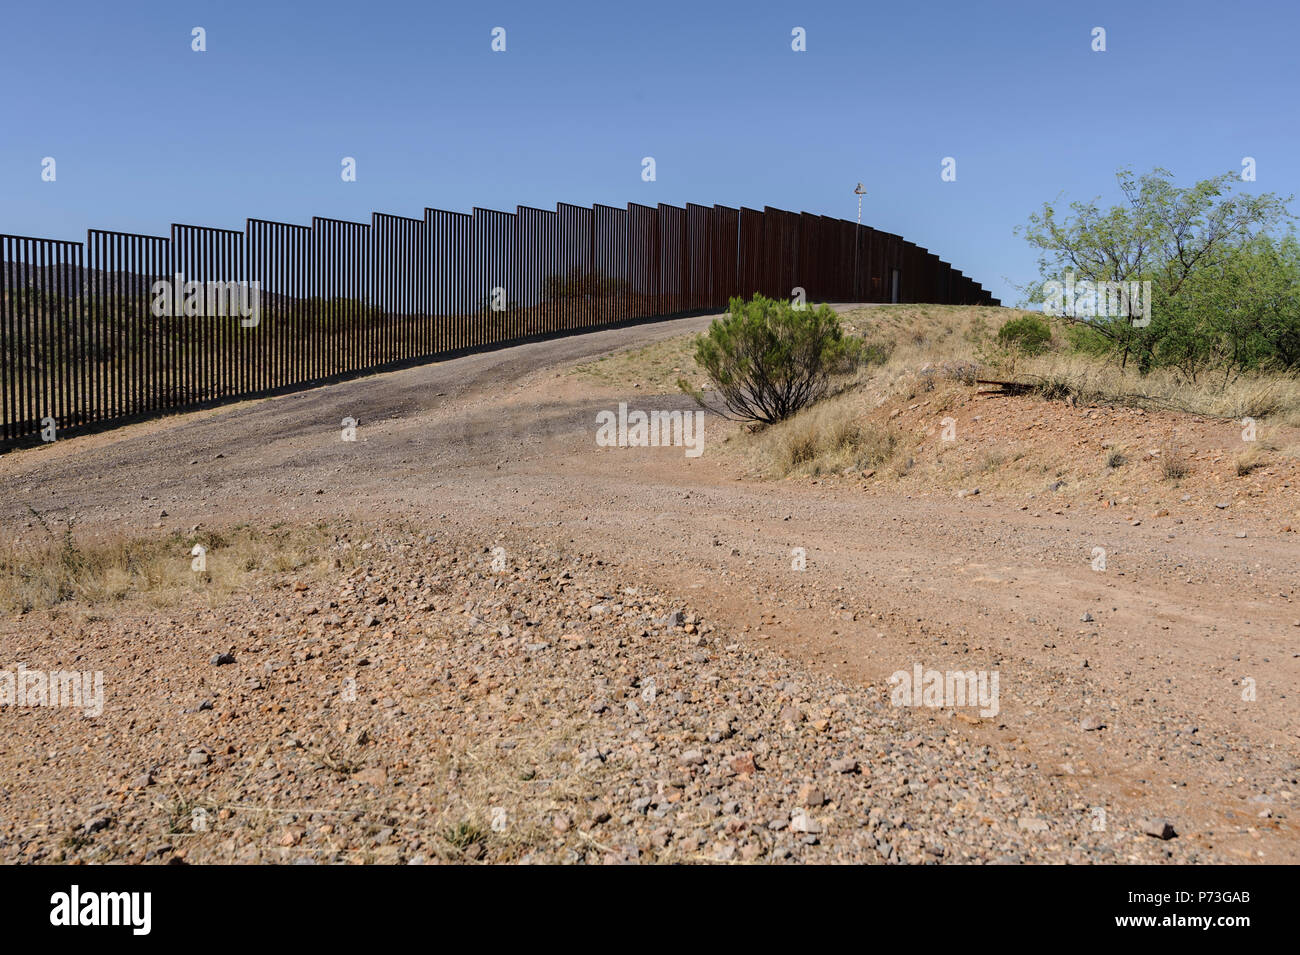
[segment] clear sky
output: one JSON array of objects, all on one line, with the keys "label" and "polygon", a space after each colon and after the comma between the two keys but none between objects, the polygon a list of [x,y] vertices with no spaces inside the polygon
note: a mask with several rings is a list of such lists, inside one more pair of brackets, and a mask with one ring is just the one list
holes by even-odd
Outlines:
[{"label": "clear sky", "polygon": [[[0,232],[83,240],[87,226],[164,235],[171,221],[241,229],[246,216],[307,224],[312,214],[368,221],[371,210],[418,216],[425,205],[452,210],[602,203],[763,205],[854,218],[858,180],[868,188],[862,220],[926,246],[1012,304],[1034,272],[1034,254],[1011,230],[1049,198],[1115,198],[1114,170],[1167,166],[1183,184],[1257,161],[1257,180],[1239,188],[1291,195],[1300,180],[1298,2],[949,2],[733,2],[466,3],[316,0],[312,3],[64,0],[58,3],[7,3],[0,24]],[[943,157],[956,159],[956,182],[941,181]],[[206,29],[206,53],[190,49],[195,26]],[[506,30],[506,52],[491,51],[493,27]],[[42,182],[42,159],[56,158],[56,181]],[[340,178],[344,156],[356,159],[356,182]],[[1093,52],[1092,29],[1105,28],[1107,52]],[[641,180],[645,156],[656,159],[656,182]],[[793,28],[806,30],[806,52],[791,50]]]}]

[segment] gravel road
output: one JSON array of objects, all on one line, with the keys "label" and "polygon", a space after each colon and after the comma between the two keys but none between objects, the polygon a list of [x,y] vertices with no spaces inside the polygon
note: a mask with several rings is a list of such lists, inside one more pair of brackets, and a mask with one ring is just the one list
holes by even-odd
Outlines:
[{"label": "gravel road", "polygon": [[[40,614],[0,623],[6,658],[35,668],[49,658],[119,675],[107,694],[134,701],[93,719],[0,709],[6,857],[226,860],[843,861],[1300,861],[1288,810],[1300,771],[1300,605],[1295,541],[1265,520],[1198,512],[1133,522],[1094,508],[1023,510],[1021,501],[844,483],[754,481],[721,446],[730,426],[709,418],[706,452],[595,446],[595,414],[624,402],[649,409],[688,409],[686,399],[597,384],[568,371],[585,358],[703,328],[708,318],[694,318],[508,349],[76,439],[0,457],[0,522],[15,537],[35,533],[28,509],[77,520],[84,533],[220,526],[237,521],[345,522],[376,556],[364,572],[297,591],[281,582],[221,608],[127,609],[74,631]],[[916,667],[999,674],[998,713],[890,706],[889,675]],[[374,702],[340,716],[339,682],[365,659]],[[177,808],[211,807],[212,829],[169,836]],[[526,780],[513,787],[482,767],[506,750]],[[1095,573],[1087,555],[1100,543],[1110,553],[1110,572]],[[1170,821],[1175,838],[1147,835],[1152,820]],[[511,562],[504,575],[488,569],[496,546]],[[656,673],[656,703],[642,707],[645,680]],[[236,665],[211,667],[209,657],[230,648]],[[356,441],[341,440],[342,419],[356,420]],[[807,569],[792,570],[793,549],[804,548]],[[497,808],[511,820],[499,833],[490,823]]]}]

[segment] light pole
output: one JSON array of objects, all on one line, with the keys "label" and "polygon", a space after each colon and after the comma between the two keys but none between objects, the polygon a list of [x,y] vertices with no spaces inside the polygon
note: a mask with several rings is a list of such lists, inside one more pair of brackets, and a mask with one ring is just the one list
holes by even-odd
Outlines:
[{"label": "light pole", "polygon": [[857,229],[855,233],[855,248],[854,281],[853,295],[856,300],[860,298],[858,282],[860,235],[862,204],[862,198],[866,193],[863,183],[859,182],[854,191],[858,198]]}]

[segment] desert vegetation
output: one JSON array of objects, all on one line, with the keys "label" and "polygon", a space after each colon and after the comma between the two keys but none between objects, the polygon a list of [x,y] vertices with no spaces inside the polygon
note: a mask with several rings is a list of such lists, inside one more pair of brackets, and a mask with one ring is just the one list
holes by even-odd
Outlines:
[{"label": "desert vegetation", "polygon": [[[1026,288],[1028,306],[1043,304],[1043,310],[914,305],[853,308],[837,313],[825,306],[803,308],[762,298],[732,301],[728,313],[687,347],[666,343],[655,346],[680,373],[679,386],[707,406],[709,388],[727,416],[749,423],[749,440],[773,476],[871,471],[881,467],[898,478],[912,471],[911,438],[872,412],[892,400],[911,400],[922,394],[932,411],[952,405],[987,381],[1015,393],[1081,406],[1180,412],[1224,421],[1250,419],[1250,427],[1300,426],[1300,246],[1290,228],[1289,197],[1235,195],[1233,176],[1224,175],[1180,188],[1166,170],[1137,176],[1123,169],[1118,176],[1124,203],[1105,210],[1095,201],[1074,203],[1065,211],[1049,202],[1030,218],[1023,235],[1039,252],[1040,279]],[[1162,478],[1180,481],[1191,468],[1185,453],[1173,446],[1163,453]],[[1240,460],[1239,476],[1259,469],[1271,452],[1287,451],[1264,440]],[[1110,448],[1104,466],[1114,473],[1132,460],[1123,449]],[[624,358],[623,373],[638,373],[637,358]]]},{"label": "desert vegetation", "polygon": [[[1049,201],[1030,217],[1021,234],[1039,253],[1040,279],[1027,288],[1028,300],[1057,311],[1073,351],[1135,365],[1141,374],[1164,368],[1191,382],[1206,377],[1229,381],[1235,376],[1262,370],[1293,372],[1300,370],[1300,247],[1291,228],[1290,197],[1236,194],[1237,177],[1231,172],[1181,188],[1168,170],[1158,169],[1139,176],[1124,168],[1116,174],[1124,202],[1104,210],[1096,200],[1071,202],[1068,214]],[[1149,295],[1143,291],[1144,320],[1103,307],[1098,283],[1127,287],[1131,283],[1149,283]],[[1080,295],[1060,295],[1064,282],[1082,290]]]},{"label": "desert vegetation", "polygon": [[[737,420],[770,424],[785,420],[827,396],[833,376],[850,372],[860,361],[863,343],[844,335],[838,315],[829,306],[805,307],[756,295],[749,302],[733,297],[726,315],[712,323],[707,333],[696,338],[694,358],[725,405],[726,413]],[[704,408],[709,406],[701,394],[683,383],[683,389],[694,395]]]},{"label": "desert vegetation", "polygon": [[[83,534],[78,528],[75,516],[58,519],[32,510],[32,533],[21,539],[8,539],[0,547],[0,614],[15,615],[72,604],[84,609],[110,606],[137,599],[153,606],[166,606],[190,595],[218,601],[259,578],[278,573],[324,571],[343,565],[346,554],[333,546],[334,538],[324,525],[259,527],[244,523],[220,530],[198,528],[155,533]],[[196,563],[195,547],[202,548],[204,558]]]}]

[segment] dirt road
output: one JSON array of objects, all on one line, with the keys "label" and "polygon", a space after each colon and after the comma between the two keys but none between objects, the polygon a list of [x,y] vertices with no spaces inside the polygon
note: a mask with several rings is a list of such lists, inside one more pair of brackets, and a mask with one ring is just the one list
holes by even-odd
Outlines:
[{"label": "dirt road", "polygon": [[[1293,535],[1210,512],[1132,522],[1101,510],[1031,511],[989,495],[907,494],[891,487],[753,480],[721,449],[730,426],[709,418],[703,456],[690,458],[679,448],[599,448],[594,441],[596,413],[623,402],[646,409],[687,409],[687,399],[599,385],[568,373],[575,361],[703,328],[709,319],[694,318],[519,347],[77,439],[0,458],[0,523],[20,535],[33,530],[28,507],[56,516],[75,514],[81,528],[139,530],[253,521],[399,517],[439,534],[481,539],[483,547],[561,543],[616,566],[623,577],[681,596],[750,647],[774,649],[799,667],[880,688],[894,672],[925,668],[1000,673],[1000,712],[987,718],[917,710],[973,743],[995,746],[1063,791],[1079,808],[1104,807],[1127,818],[1175,817],[1180,837],[1227,861],[1300,862],[1300,842],[1288,818],[1300,762],[1300,574]],[[1109,554],[1104,573],[1090,563],[1095,546]],[[342,440],[344,418],[356,420],[355,441]],[[796,547],[806,552],[806,570],[791,568]]]}]

